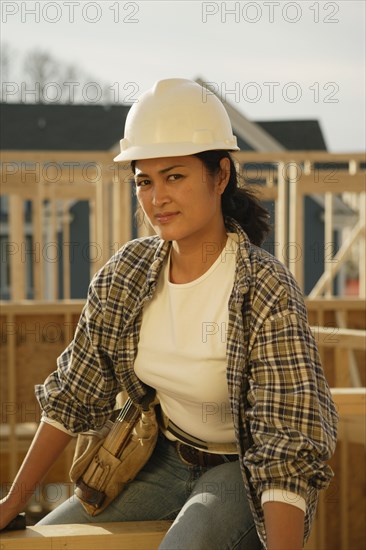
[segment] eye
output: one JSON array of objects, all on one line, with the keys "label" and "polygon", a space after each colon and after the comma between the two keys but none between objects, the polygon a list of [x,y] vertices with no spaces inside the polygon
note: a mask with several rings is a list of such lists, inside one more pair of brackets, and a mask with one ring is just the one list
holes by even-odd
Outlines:
[{"label": "eye", "polygon": [[179,179],[183,178],[183,175],[181,174],[171,174],[168,176],[168,180],[173,181],[177,181]]},{"label": "eye", "polygon": [[137,180],[136,182],[136,186],[139,187],[144,187],[151,183],[150,180],[146,179],[142,180]]}]

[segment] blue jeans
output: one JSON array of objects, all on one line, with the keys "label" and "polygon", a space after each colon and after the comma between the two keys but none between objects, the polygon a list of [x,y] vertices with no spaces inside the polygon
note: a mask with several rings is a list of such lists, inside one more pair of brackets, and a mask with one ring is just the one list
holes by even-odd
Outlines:
[{"label": "blue jeans", "polygon": [[88,515],[76,497],[69,499],[41,520],[38,525],[124,521],[142,521],[172,519],[174,522],[161,543],[159,550],[260,550],[261,546],[247,500],[238,461],[230,462],[214,467],[189,466],[183,463],[170,443],[161,434],[152,457],[134,480],[102,513],[94,517]]}]

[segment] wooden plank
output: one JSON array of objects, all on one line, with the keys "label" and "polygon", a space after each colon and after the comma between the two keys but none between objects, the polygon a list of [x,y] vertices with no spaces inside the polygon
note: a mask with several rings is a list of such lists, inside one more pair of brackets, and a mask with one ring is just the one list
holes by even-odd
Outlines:
[{"label": "wooden plank", "polygon": [[109,226],[110,220],[108,212],[109,211],[108,198],[108,186],[103,184],[102,178],[99,178],[96,184],[95,218],[95,228],[96,240],[95,244],[98,250],[97,256],[98,258],[92,270],[95,271],[105,264],[110,256],[109,240]]},{"label": "wooden plank", "polygon": [[[365,231],[360,239],[358,244],[359,248],[358,252],[359,260],[359,296],[365,299],[366,295],[366,242]],[[360,207],[359,214],[361,219],[366,220],[366,192],[360,194],[360,201],[359,203]]]},{"label": "wooden plank", "polygon": [[59,151],[61,150],[4,150],[2,152],[2,162],[28,162],[51,163],[69,162],[73,161],[77,162],[88,162],[112,164],[113,160],[112,153],[104,150],[87,151],[85,150]]},{"label": "wooden plank", "polygon": [[[355,354],[354,346],[349,346],[347,352],[347,363],[352,387],[362,387],[362,383],[358,366]],[[335,316],[337,327],[340,327],[342,329],[346,329],[347,325],[346,311],[336,311]],[[366,349],[366,331],[365,333],[364,343],[365,345],[365,351]]]},{"label": "wooden plank", "polygon": [[44,298],[44,290],[45,286],[44,281],[44,275],[42,257],[44,241],[43,240],[43,185],[37,185],[36,190],[36,195],[32,200],[32,215],[33,237],[33,247],[35,248],[36,252],[33,263],[34,285],[34,299],[39,300]]},{"label": "wooden plank", "polygon": [[348,476],[348,463],[349,465],[348,457],[349,447],[348,443],[347,430],[342,421],[341,420],[339,427],[339,432],[341,435],[341,450],[340,473],[340,509],[341,531],[341,550],[349,550],[349,543],[348,545],[349,537],[348,512],[348,499],[349,495]]},{"label": "wooden plank", "polygon": [[16,172],[4,175],[2,182],[8,186],[17,186],[22,185],[29,189],[38,185],[42,185],[45,189],[55,187],[60,188],[73,187],[77,184],[81,186],[91,185],[95,184],[95,178],[94,177],[81,169],[75,170],[71,176],[66,169],[63,173],[61,165],[59,168],[60,171],[58,175],[48,179],[43,179],[37,174],[33,174],[25,179],[21,173]]},{"label": "wooden plank", "polygon": [[[333,287],[333,279],[332,281],[330,270],[333,259],[334,246],[333,239],[333,225],[334,221],[333,210],[333,197],[332,193],[327,192],[329,193],[325,193],[325,211],[324,234],[324,271],[328,273],[328,278],[326,286],[326,297],[331,297],[333,293],[332,291]],[[330,258],[328,256],[328,249],[329,245],[331,247],[331,251]]]},{"label": "wooden plank", "polygon": [[115,252],[126,242],[132,238],[131,228],[132,220],[136,213],[132,211],[131,196],[131,186],[134,186],[133,179],[133,174],[129,165],[117,163],[113,178],[113,188],[112,193],[113,201],[112,205],[113,227],[113,248]]},{"label": "wooden plank", "polygon": [[11,300],[26,299],[26,276],[24,256],[24,252],[26,245],[24,229],[24,201],[18,196],[12,193],[9,197],[9,248]]},{"label": "wooden plank", "polygon": [[[335,297],[331,297],[331,299],[324,297],[318,297],[310,298],[309,296],[305,298],[305,303],[308,310],[324,311],[327,310],[340,311],[338,310],[355,311],[360,311],[364,312],[366,308],[366,299],[360,299],[357,297],[343,298]],[[320,321],[318,324],[321,325]]]},{"label": "wooden plank", "polygon": [[63,244],[62,266],[63,276],[63,299],[70,299],[71,293],[70,263],[69,252],[70,251],[66,250],[65,243],[69,243],[71,238],[70,228],[71,218],[69,209],[70,209],[70,201],[63,201],[63,217],[62,222]]},{"label": "wooden plank", "polygon": [[99,550],[104,547],[110,550],[153,550],[157,549],[171,523],[170,521],[154,521],[150,522],[140,522],[79,524],[54,525],[29,527],[24,531],[19,531],[0,534],[1,550],[48,550],[86,550]]},{"label": "wooden plank", "polygon": [[[97,198],[94,200],[90,200],[89,203],[89,243],[94,246],[97,242],[97,237],[96,214],[96,206]],[[89,270],[89,278],[91,279],[98,268],[94,263],[90,261]]]},{"label": "wooden plank", "polygon": [[[67,200],[65,199],[74,200],[87,200],[96,196],[96,187],[94,184],[80,183],[75,182],[71,185],[60,185],[54,184],[54,190],[47,186],[43,186],[43,198],[51,200],[52,198]],[[3,183],[1,187],[1,195],[8,195],[15,194],[23,199],[33,199],[36,192],[36,184],[26,184],[19,182],[13,183]]]},{"label": "wooden plank", "polygon": [[318,505],[317,513],[318,521],[318,543],[319,545],[317,550],[326,550],[326,513],[325,496],[324,491],[320,491]]},{"label": "wooden plank", "polygon": [[311,175],[302,175],[299,181],[299,193],[304,195],[309,194],[324,194],[328,192],[335,194],[342,194],[344,191],[361,193],[365,191],[366,180],[365,179],[365,174],[359,173],[355,175],[345,175],[338,179],[333,181],[331,180],[316,181],[313,174]]},{"label": "wooden plank", "polygon": [[351,417],[358,416],[364,418],[366,410],[366,388],[331,388],[332,395],[338,411],[340,416],[344,417],[353,416]]},{"label": "wooden plank", "polygon": [[338,345],[336,345],[334,349],[335,361],[334,367],[335,369],[335,387],[351,387],[351,380],[348,365],[348,353],[347,349],[343,348]]},{"label": "wooden plank", "polygon": [[299,188],[298,173],[299,169],[298,165],[293,162],[289,167],[289,192],[290,196],[289,205],[289,221],[290,225],[289,234],[289,248],[287,252],[289,257],[288,266],[293,274],[301,290],[303,290],[304,286],[304,261],[303,257],[304,253],[303,247],[304,239],[304,213],[303,196],[299,192]]},{"label": "wooden plank", "polygon": [[7,383],[8,395],[8,406],[10,407],[10,411],[6,419],[2,417],[2,422],[6,422],[9,426],[9,436],[8,440],[9,446],[9,471],[11,479],[14,479],[17,471],[17,465],[18,441],[16,435],[16,420],[17,404],[16,389],[17,385],[16,374],[16,347],[15,316],[12,314],[8,314],[6,320],[7,326],[10,330],[7,331],[7,365],[8,379]]},{"label": "wooden plank", "polygon": [[[81,150],[75,151],[43,150],[28,150],[24,151],[14,150],[2,150],[3,162],[31,161],[36,162],[48,162],[77,161],[102,162],[112,164],[115,155],[113,151],[98,150],[94,151],[89,151]],[[347,153],[331,153],[324,151],[285,151],[281,150],[276,152],[249,152],[241,151],[235,152],[235,159],[241,162],[268,161],[274,162],[284,160],[306,161],[328,162],[348,163],[352,160],[358,163],[366,161],[364,153],[349,152]]]},{"label": "wooden plank", "polygon": [[322,293],[327,283],[328,278],[336,275],[351,253],[353,245],[357,240],[365,231],[365,220],[360,219],[356,225],[352,229],[347,239],[343,241],[341,246],[334,257],[333,261],[330,265],[328,271],[323,273],[309,294],[310,298],[316,297]]},{"label": "wooden plank", "polygon": [[[85,303],[85,300],[79,299],[65,300],[49,301],[35,300],[29,301],[25,300],[5,301],[0,301],[2,312],[7,313],[14,312],[12,313],[40,312],[50,312],[57,313],[66,311],[75,312],[79,312]],[[364,312],[366,308],[366,302],[364,299],[352,298],[343,299],[343,298],[332,297],[332,299],[322,298],[315,298],[313,299],[305,298],[305,303],[308,310],[314,310],[318,312],[346,310],[356,312]],[[319,320],[318,325],[322,324]]]},{"label": "wooden plank", "polygon": [[346,153],[331,153],[324,151],[285,151],[281,150],[276,152],[249,152],[241,151],[235,152],[235,159],[241,163],[246,162],[268,162],[293,161],[300,162],[309,161],[321,163],[348,163],[352,160],[358,163],[365,162],[366,160],[364,153],[356,153],[352,152]]},{"label": "wooden plank", "polygon": [[311,329],[316,341],[319,346],[347,348],[357,350],[366,350],[366,330],[347,329],[336,327],[330,327],[312,326]]},{"label": "wooden plank", "polygon": [[[58,297],[58,272],[59,258],[60,254],[57,252],[56,256],[51,259],[48,258],[47,255],[43,258],[43,254],[42,257],[44,262],[50,263],[50,272],[51,276],[49,281],[51,285],[52,299],[56,300]],[[53,248],[58,249],[57,217],[57,202],[55,196],[53,196],[50,202],[49,207],[50,218],[49,225],[51,241]],[[55,189],[54,185],[52,188],[53,194],[54,194]]]},{"label": "wooden plank", "polygon": [[278,166],[278,182],[277,186],[278,190],[278,196],[275,205],[275,234],[276,246],[275,253],[277,258],[287,266],[288,264],[288,254],[286,254],[286,249],[288,230],[287,211],[288,213],[288,183],[284,176],[284,163],[280,162]]},{"label": "wooden plank", "polygon": [[39,313],[50,314],[50,313],[55,314],[63,313],[67,312],[79,314],[85,304],[85,300],[78,300],[47,301],[34,301],[36,300],[29,301],[0,301],[1,311],[4,314],[27,314],[31,315]]},{"label": "wooden plank", "polygon": [[364,415],[355,415],[357,416],[347,415],[349,416],[341,415],[341,421],[344,428],[343,430],[339,430],[338,435],[338,441],[343,441],[343,437],[346,432],[347,443],[354,443],[359,445],[366,446],[366,425]]}]

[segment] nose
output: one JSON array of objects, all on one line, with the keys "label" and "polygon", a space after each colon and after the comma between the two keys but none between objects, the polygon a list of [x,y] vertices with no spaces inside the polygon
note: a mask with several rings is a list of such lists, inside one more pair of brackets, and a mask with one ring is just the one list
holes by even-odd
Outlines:
[{"label": "nose", "polygon": [[162,182],[156,181],[153,186],[152,199],[152,204],[159,207],[169,202],[169,198],[167,190],[165,184]]}]

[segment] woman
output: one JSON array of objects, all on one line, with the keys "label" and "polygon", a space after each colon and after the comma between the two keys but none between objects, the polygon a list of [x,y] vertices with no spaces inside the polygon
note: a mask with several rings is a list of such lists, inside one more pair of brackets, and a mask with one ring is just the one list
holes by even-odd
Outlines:
[{"label": "woman", "polygon": [[[123,387],[134,401],[140,403],[149,385],[156,389],[162,411],[177,431],[162,426],[155,452],[133,482],[99,516],[89,517],[75,497],[43,519],[41,524],[166,519],[175,520],[159,548],[164,549],[261,549],[300,550],[309,533],[319,490],[326,487],[333,473],[325,463],[335,450],[337,416],[307,322],[306,311],[300,291],[288,270],[270,254],[258,248],[268,230],[267,213],[247,191],[238,188],[236,172],[229,152],[238,149],[226,111],[215,95],[204,95],[200,85],[185,79],[169,79],[157,82],[130,110],[117,162],[131,161],[139,204],[157,235],[129,242],[94,276],[73,341],[58,360],[58,370],[35,390],[43,412],[43,421],[10,493],[3,503],[3,526],[23,507],[18,486],[32,491],[73,435],[103,425],[112,411],[117,393]],[[191,444],[179,443],[182,434]]]}]

